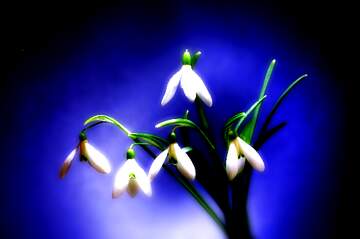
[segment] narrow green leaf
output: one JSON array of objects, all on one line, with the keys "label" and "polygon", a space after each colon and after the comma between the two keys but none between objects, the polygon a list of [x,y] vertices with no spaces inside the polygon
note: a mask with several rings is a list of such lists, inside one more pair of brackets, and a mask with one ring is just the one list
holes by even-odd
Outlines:
[{"label": "narrow green leaf", "polygon": [[[185,179],[184,178],[184,177],[173,172],[168,166],[164,164],[163,167],[167,173],[168,173],[190,193],[190,194],[200,205],[208,214],[220,227],[221,229],[225,230],[225,226],[221,219],[219,218],[215,212],[211,207],[206,201],[192,184]],[[140,145],[151,157],[155,159],[157,156],[154,152],[149,149],[146,145]],[[139,142],[139,140],[137,139],[133,139],[134,142]]]},{"label": "narrow green leaf", "polygon": [[158,128],[169,126],[175,125],[174,126],[186,127],[197,128],[197,125],[195,123],[188,119],[180,118],[176,118],[174,119],[166,120],[157,124],[155,127]]},{"label": "narrow green leaf", "polygon": [[277,111],[279,107],[288,94],[293,90],[296,85],[297,85],[304,79],[309,75],[305,74],[304,74],[291,83],[281,95],[276,102],[273,107],[269,114],[266,118],[264,124],[261,129],[260,134],[261,134],[266,131],[271,121],[271,120]]},{"label": "narrow green leaf", "polygon": [[159,123],[154,127],[158,128],[167,126],[186,127],[193,128],[197,130],[203,137],[211,147],[213,149],[215,149],[215,147],[208,137],[207,136],[201,129],[201,128],[197,126],[194,122],[188,119],[180,118],[175,118],[177,119],[173,119],[167,120]]},{"label": "narrow green leaf", "polygon": [[110,123],[116,126],[126,133],[128,135],[131,133],[127,128],[115,119],[109,116],[105,115],[96,115],[87,119],[84,123],[85,126],[91,123],[97,123],[101,122],[106,123]]},{"label": "narrow green leaf", "polygon": [[236,131],[234,132],[238,132],[239,129],[242,124],[251,113],[255,110],[256,110],[259,105],[264,101],[267,96],[265,95],[263,96],[258,100],[245,112],[245,116],[241,118],[240,119],[237,124],[234,130]]},{"label": "narrow green leaf", "polygon": [[283,122],[279,124],[268,130],[261,135],[259,137],[254,144],[254,146],[257,150],[269,139],[283,128],[285,127],[287,123],[285,122]]},{"label": "narrow green leaf", "polygon": [[[254,112],[254,114],[252,118],[241,134],[244,140],[248,142],[246,143],[251,143],[251,141],[255,128],[257,120],[261,106],[261,104],[259,104],[256,108]],[[259,100],[260,99],[264,96],[270,79],[275,65],[276,61],[277,60],[273,59],[270,64],[267,70],[263,83],[259,96]]]},{"label": "narrow green leaf", "polygon": [[[182,185],[199,204],[220,227],[221,229],[225,230],[225,225],[206,201],[192,184],[173,172],[167,165],[163,165],[164,169]],[[110,123],[115,125],[121,129],[126,135],[136,143],[138,143],[151,157],[156,158],[157,155],[154,153],[145,145],[134,135],[142,136],[144,140],[147,136],[147,134],[135,134],[137,133],[132,134],[128,129],[116,120],[109,116],[103,115],[97,115],[92,117],[91,117],[85,121],[84,125],[86,126],[86,129],[90,128],[101,123]],[[156,141],[160,141],[159,137],[152,135],[151,139],[156,139]],[[189,150],[189,146],[186,150]],[[94,124],[87,125],[91,123]]]},{"label": "narrow green leaf", "polygon": [[246,113],[245,112],[241,112],[239,113],[238,113],[228,119],[224,126],[224,129],[226,129],[230,127],[232,127],[230,126],[238,120],[246,116]]},{"label": "narrow green leaf", "polygon": [[131,139],[141,139],[146,142],[156,147],[161,150],[162,150],[169,144],[168,141],[158,136],[150,134],[144,133],[132,133],[128,135]]}]

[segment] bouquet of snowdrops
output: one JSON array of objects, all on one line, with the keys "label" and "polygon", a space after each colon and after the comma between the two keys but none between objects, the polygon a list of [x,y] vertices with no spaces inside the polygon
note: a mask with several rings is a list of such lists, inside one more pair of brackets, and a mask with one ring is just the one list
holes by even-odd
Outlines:
[{"label": "bouquet of snowdrops", "polygon": [[[251,238],[251,228],[248,220],[247,201],[251,177],[253,169],[261,172],[265,170],[265,163],[258,151],[264,143],[285,126],[285,122],[269,128],[272,119],[281,104],[290,91],[308,75],[303,75],[294,81],[280,96],[266,117],[257,137],[253,139],[254,132],[260,112],[261,107],[266,97],[265,93],[275,65],[276,61],[272,60],[267,70],[259,96],[252,106],[245,111],[241,111],[228,119],[225,124],[220,126],[223,130],[224,146],[226,150],[226,155],[220,155],[218,148],[222,146],[214,144],[208,121],[204,106],[211,107],[213,102],[210,94],[204,82],[194,69],[201,53],[197,52],[192,55],[186,50],[183,55],[181,68],[169,80],[161,102],[162,106],[166,105],[174,96],[179,86],[190,101],[195,103],[198,116],[198,123],[191,120],[188,109],[180,118],[174,118],[158,123],[155,128],[170,128],[167,138],[145,132],[132,132],[124,125],[114,118],[107,115],[95,115],[85,121],[83,130],[79,133],[79,142],[67,157],[60,170],[60,177],[63,178],[67,174],[77,154],[80,161],[87,163],[100,173],[109,174],[112,170],[109,160],[99,151],[88,142],[87,131],[104,123],[112,124],[120,129],[131,141],[122,166],[116,171],[112,194],[112,198],[117,198],[126,192],[133,197],[141,190],[147,197],[152,195],[151,183],[156,183],[156,176],[160,170],[164,170],[177,180],[230,238]],[[137,163],[135,147],[140,148],[150,155],[153,159],[150,169],[145,170]],[[213,199],[221,210],[222,215],[218,215],[195,186],[192,180],[197,180]],[[203,140],[205,147],[194,147],[191,142],[188,130],[196,131]]]}]

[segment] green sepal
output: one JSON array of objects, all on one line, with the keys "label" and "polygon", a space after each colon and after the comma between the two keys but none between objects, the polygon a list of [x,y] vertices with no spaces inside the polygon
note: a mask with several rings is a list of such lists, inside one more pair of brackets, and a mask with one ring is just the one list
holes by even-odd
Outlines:
[{"label": "green sepal", "polygon": [[167,120],[159,123],[154,127],[159,128],[167,126],[184,127],[195,128],[203,137],[211,147],[213,149],[215,149],[215,147],[208,137],[207,136],[200,128],[199,126],[198,126],[192,121],[188,119],[180,118],[175,118],[177,119],[173,119]]},{"label": "green sepal", "polygon": [[[96,115],[87,119],[84,123],[85,126],[91,123],[110,123],[116,126],[126,133],[128,136],[131,132],[130,131],[126,129],[127,128],[115,119],[109,116],[105,115]],[[91,126],[91,125],[87,127],[90,128]]]}]

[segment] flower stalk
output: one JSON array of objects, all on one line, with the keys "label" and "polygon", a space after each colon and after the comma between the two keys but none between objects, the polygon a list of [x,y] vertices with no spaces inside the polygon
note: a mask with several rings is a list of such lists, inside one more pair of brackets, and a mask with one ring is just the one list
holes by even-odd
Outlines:
[{"label": "flower stalk", "polygon": [[[307,75],[303,75],[293,82],[279,97],[266,119],[254,144],[251,144],[260,114],[260,110],[265,98],[267,89],[276,61],[272,60],[266,72],[262,87],[257,101],[246,111],[238,112],[227,120],[223,127],[223,134],[227,153],[225,156],[220,154],[219,146],[214,144],[214,139],[204,105],[210,108],[214,102],[203,80],[194,69],[202,52],[192,54],[187,50],[182,55],[180,69],[169,80],[161,102],[162,106],[167,105],[174,96],[179,85],[183,90],[185,97],[195,104],[199,122],[197,123],[190,119],[188,110],[182,118],[174,118],[159,123],[154,127],[159,128],[171,126],[172,130],[168,133],[169,137],[165,139],[160,136],[148,133],[140,133],[132,132],[124,125],[114,118],[107,115],[95,115],[85,121],[84,128],[80,133],[78,145],[74,148],[66,158],[60,170],[60,177],[64,179],[78,153],[80,161],[86,162],[98,172],[108,175],[111,171],[110,161],[89,143],[86,135],[87,131],[104,123],[109,123],[115,126],[132,141],[126,153],[126,157],[122,166],[116,171],[112,194],[113,198],[121,197],[126,191],[133,198],[140,190],[148,197],[153,195],[151,184],[156,182],[155,178],[162,169],[172,176],[196,201],[222,230],[231,238],[252,238],[251,226],[247,210],[248,195],[253,169],[261,172],[265,170],[265,163],[259,152],[260,147],[276,133],[285,127],[284,122],[268,130],[271,120],[286,97]],[[220,217],[199,192],[197,188],[191,183],[196,179],[217,204],[222,212],[224,221]],[[153,160],[148,172],[138,164],[136,159],[135,146],[142,148]],[[194,147],[187,133],[193,129],[203,138],[205,148]],[[182,137],[177,137],[175,131],[180,128]],[[156,148],[157,155],[150,147]],[[189,147],[181,148],[181,144]]]}]

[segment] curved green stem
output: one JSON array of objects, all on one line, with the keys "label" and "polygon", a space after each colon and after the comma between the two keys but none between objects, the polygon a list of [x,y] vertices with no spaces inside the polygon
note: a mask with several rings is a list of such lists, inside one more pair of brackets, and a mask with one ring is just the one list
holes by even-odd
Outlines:
[{"label": "curved green stem", "polygon": [[188,127],[196,129],[205,140],[212,149],[213,150],[215,150],[215,146],[214,145],[204,131],[192,121],[188,119],[180,118],[175,118],[177,119],[173,119],[167,120],[159,123],[154,127],[158,128],[162,127],[175,125],[177,127]]},{"label": "curved green stem", "polygon": [[[209,215],[220,227],[221,229],[225,231],[225,225],[215,212],[211,207],[201,195],[192,184],[173,172],[167,165],[163,165],[164,170],[177,180],[177,182],[181,184]],[[86,125],[85,129],[89,129],[94,127],[102,123],[111,123],[115,125],[122,131],[131,139],[135,142],[133,143],[140,146],[153,158],[155,158],[158,156],[154,152],[147,147],[147,143],[142,142],[136,137],[134,137],[134,134],[118,121],[111,117],[103,115],[99,115],[101,116],[96,116],[92,117],[85,121],[84,125]],[[97,122],[89,126],[86,126],[88,124],[95,121]]]}]

